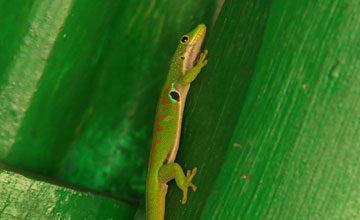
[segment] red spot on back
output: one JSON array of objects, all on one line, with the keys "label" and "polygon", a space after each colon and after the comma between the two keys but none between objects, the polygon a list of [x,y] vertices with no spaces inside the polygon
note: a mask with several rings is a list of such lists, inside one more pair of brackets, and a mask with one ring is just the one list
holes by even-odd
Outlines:
[{"label": "red spot on back", "polygon": [[153,163],[156,163],[156,159],[154,158],[153,157],[151,153],[150,156],[150,157]]},{"label": "red spot on back", "polygon": [[166,94],[167,95],[171,88],[171,85],[170,85],[164,90],[164,94]]},{"label": "red spot on back", "polygon": [[152,138],[152,140],[155,140],[153,139],[157,137],[157,135],[154,131]]},{"label": "red spot on back", "polygon": [[152,144],[152,149],[156,155],[157,154],[158,154],[156,147],[156,145],[160,143],[161,141],[161,136],[158,140],[154,140]]},{"label": "red spot on back", "polygon": [[155,144],[159,144],[161,141],[161,136],[159,139],[154,141]]},{"label": "red spot on back", "polygon": [[164,129],[163,128],[163,127],[159,125],[157,125],[155,131],[154,129],[152,139],[153,141],[156,137],[157,139],[157,134]]},{"label": "red spot on back", "polygon": [[166,108],[164,106],[162,109],[162,112],[165,112]]},{"label": "red spot on back", "polygon": [[159,125],[157,125],[157,129],[154,131],[159,132],[163,130],[163,127]]},{"label": "red spot on back", "polygon": [[152,149],[155,154],[158,154],[156,147],[155,140],[152,145]]},{"label": "red spot on back", "polygon": [[156,119],[155,118],[155,122],[154,125],[155,125],[160,121],[164,119],[164,118],[168,116],[169,115],[165,114],[160,117]]},{"label": "red spot on back", "polygon": [[161,103],[164,105],[168,103],[170,103],[170,99],[166,96],[163,96],[162,99]]}]

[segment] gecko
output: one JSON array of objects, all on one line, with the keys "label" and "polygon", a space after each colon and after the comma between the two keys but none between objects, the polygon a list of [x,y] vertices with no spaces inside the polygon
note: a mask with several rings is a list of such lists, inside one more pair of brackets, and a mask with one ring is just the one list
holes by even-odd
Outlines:
[{"label": "gecko", "polygon": [[176,185],[183,191],[181,203],[185,204],[187,200],[188,186],[196,191],[197,187],[191,182],[197,171],[196,167],[186,172],[186,177],[182,168],[178,163],[174,162],[178,149],[181,130],[182,118],[186,97],[190,87],[190,83],[193,82],[202,69],[207,63],[206,56],[208,52],[207,50],[200,54],[201,46],[204,40],[206,32],[206,26],[200,23],[196,28],[189,33],[181,37],[175,53],[172,58],[167,78],[161,91],[157,106],[148,167],[148,172],[146,182],[146,220],[163,220],[165,215],[165,199],[167,192],[167,182],[175,178]]}]

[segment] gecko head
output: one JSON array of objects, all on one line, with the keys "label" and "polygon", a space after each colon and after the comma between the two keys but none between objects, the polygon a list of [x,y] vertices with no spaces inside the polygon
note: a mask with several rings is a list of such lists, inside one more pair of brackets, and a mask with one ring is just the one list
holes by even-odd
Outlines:
[{"label": "gecko head", "polygon": [[184,35],[180,38],[180,42],[176,53],[175,56],[176,59],[180,59],[182,62],[182,73],[184,74],[195,65],[196,60],[199,55],[201,48],[201,46],[204,40],[206,33],[206,26],[203,24],[199,24],[196,28],[189,33],[185,35]]}]

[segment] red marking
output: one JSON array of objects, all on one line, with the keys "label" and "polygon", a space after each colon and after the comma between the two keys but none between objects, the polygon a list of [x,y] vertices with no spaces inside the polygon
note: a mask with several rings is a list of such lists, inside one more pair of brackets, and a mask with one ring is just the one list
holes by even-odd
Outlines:
[{"label": "red marking", "polygon": [[154,167],[151,163],[150,166],[151,168],[155,168]]},{"label": "red marking", "polygon": [[161,136],[159,139],[154,141],[155,145],[160,143],[161,141]]},{"label": "red marking", "polygon": [[159,125],[157,125],[157,126],[153,133],[152,139],[156,138],[157,137],[157,133],[158,133],[163,130],[163,127]]},{"label": "red marking", "polygon": [[161,141],[161,136],[158,140],[154,140],[152,146],[152,150],[153,148],[154,153],[158,154],[157,150],[156,149],[156,145],[160,143]]},{"label": "red marking", "polygon": [[166,94],[167,95],[171,88],[171,85],[170,85],[164,90],[164,94]]},{"label": "red marking", "polygon": [[155,132],[159,132],[163,130],[163,127],[159,125],[157,125],[157,130],[156,128]]},{"label": "red marking", "polygon": [[161,103],[164,105],[168,103],[170,103],[170,99],[168,97],[164,96],[163,95]]},{"label": "red marking", "polygon": [[164,119],[164,118],[168,116],[169,115],[165,114],[163,115],[159,118],[155,119],[155,125],[160,121]]},{"label": "red marking", "polygon": [[156,137],[157,139],[157,133],[154,132],[152,139],[153,141]]},{"label": "red marking", "polygon": [[155,154],[158,154],[156,147],[155,140],[152,145],[152,148]]},{"label": "red marking", "polygon": [[153,163],[156,163],[156,159],[153,158],[152,154],[150,154],[150,157]]},{"label": "red marking", "polygon": [[158,144],[160,144],[161,138],[160,136],[160,138],[154,141],[154,146]]},{"label": "red marking", "polygon": [[165,112],[166,108],[164,106],[162,109],[162,112]]}]

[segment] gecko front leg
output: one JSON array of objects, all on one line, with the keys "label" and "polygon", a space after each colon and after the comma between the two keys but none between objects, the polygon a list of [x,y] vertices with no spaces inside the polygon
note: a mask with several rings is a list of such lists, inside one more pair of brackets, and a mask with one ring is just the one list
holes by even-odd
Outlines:
[{"label": "gecko front leg", "polygon": [[204,52],[200,54],[200,56],[199,60],[195,66],[193,67],[187,72],[182,76],[180,77],[179,82],[180,84],[185,85],[189,84],[194,81],[197,76],[200,72],[202,68],[206,66],[207,62],[207,60],[205,59],[208,53],[208,50],[204,50]]}]

